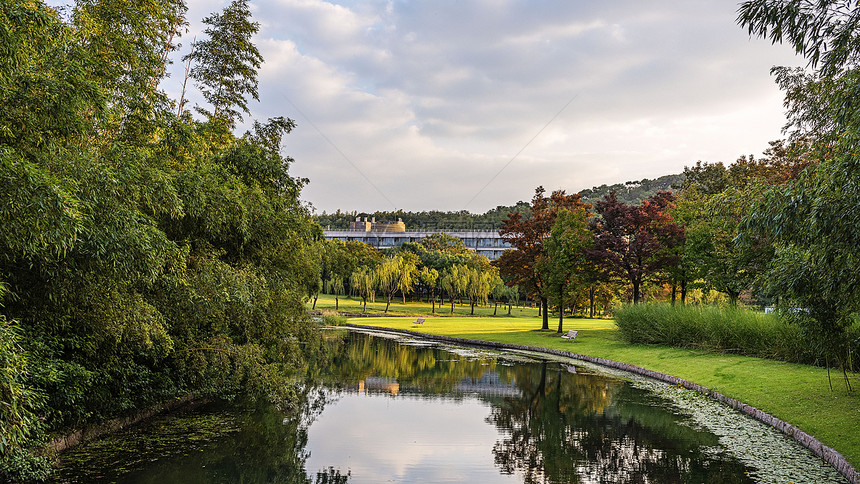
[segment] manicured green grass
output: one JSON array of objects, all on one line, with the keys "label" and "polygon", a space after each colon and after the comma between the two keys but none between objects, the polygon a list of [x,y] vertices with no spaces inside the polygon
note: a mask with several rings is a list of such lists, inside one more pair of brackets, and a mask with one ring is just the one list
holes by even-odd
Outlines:
[{"label": "manicured green grass", "polygon": [[[354,318],[349,321],[358,324],[403,329],[448,336],[559,349],[620,361],[676,376],[708,387],[758,408],[797,426],[843,454],[856,468],[860,468],[860,394],[847,395],[840,373],[833,372],[834,392],[829,389],[826,369],[809,366],[744,356],[713,353],[701,350],[651,345],[636,345],[625,343],[621,338],[612,320],[566,319],[564,328],[580,331],[575,342],[561,339],[555,332],[540,331],[540,319],[536,317],[502,318],[429,317],[423,325],[413,324],[414,317],[382,318]],[[852,383],[857,387],[857,375],[852,373]]]},{"label": "manicured green grass", "polygon": [[[468,303],[464,298],[464,304],[460,305],[455,302],[453,316],[451,312],[451,304],[446,300],[446,304],[440,307],[437,301],[435,314],[432,313],[432,306],[427,302],[412,302],[408,300],[405,305],[399,297],[392,300],[388,315],[394,315],[456,317],[470,316],[471,309]],[[510,317],[507,313],[507,306],[499,305],[496,312],[496,318],[536,317],[539,311],[535,308],[513,306]],[[342,295],[339,299],[338,311],[352,313],[363,313],[363,307],[361,298],[349,298]],[[331,295],[320,295],[314,308],[318,311],[328,311],[335,310],[335,297]],[[368,301],[366,314],[383,314],[386,304],[385,298],[378,297],[375,302]],[[475,306],[475,317],[493,317],[494,307],[492,304],[488,306]],[[306,304],[308,309],[312,309],[313,299]]]}]

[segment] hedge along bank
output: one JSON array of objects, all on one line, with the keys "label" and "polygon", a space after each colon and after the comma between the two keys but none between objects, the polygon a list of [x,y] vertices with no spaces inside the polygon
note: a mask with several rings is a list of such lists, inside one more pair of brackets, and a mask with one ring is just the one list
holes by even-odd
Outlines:
[{"label": "hedge along bank", "polygon": [[540,347],[436,335],[401,329],[345,323],[346,327],[407,335],[424,339],[454,344],[474,345],[504,350],[514,350],[540,353],[578,360],[631,373],[685,388],[707,396],[713,399],[780,431],[811,451],[831,465],[852,484],[860,484],[860,474],[848,461],[844,456],[834,449],[825,445],[804,431],[757,408],[690,381],[670,375],[622,362],[565,351]]}]

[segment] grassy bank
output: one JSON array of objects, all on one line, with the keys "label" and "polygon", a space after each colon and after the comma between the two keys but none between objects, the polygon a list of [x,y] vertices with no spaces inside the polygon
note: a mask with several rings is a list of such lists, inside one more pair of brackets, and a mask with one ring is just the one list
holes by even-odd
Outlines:
[{"label": "grassy bank", "polygon": [[826,369],[745,356],[712,353],[702,350],[625,343],[620,337],[613,321],[607,320],[567,319],[564,328],[580,330],[575,343],[560,339],[554,332],[539,331],[540,321],[536,316],[512,318],[485,318],[451,317],[428,318],[424,325],[413,325],[414,317],[356,318],[349,321],[358,324],[389,327],[457,337],[560,349],[624,362],[680,377],[716,390],[728,396],[745,402],[797,426],[843,454],[856,468],[860,468],[860,394],[847,395],[839,374],[833,373],[835,391],[830,392]]}]

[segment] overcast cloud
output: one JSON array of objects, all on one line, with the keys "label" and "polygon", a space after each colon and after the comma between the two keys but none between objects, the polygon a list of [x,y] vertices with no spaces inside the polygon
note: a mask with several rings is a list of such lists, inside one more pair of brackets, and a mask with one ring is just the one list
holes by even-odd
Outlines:
[{"label": "overcast cloud", "polygon": [[[761,154],[769,141],[780,138],[784,119],[781,94],[768,71],[775,65],[805,65],[790,48],[751,38],[735,22],[737,4],[723,0],[645,1],[503,1],[387,1],[253,0],[253,14],[261,26],[256,42],[266,62],[259,73],[261,103],[251,103],[253,120],[282,115],[294,119],[299,127],[285,139],[284,154],[295,158],[290,173],[311,179],[302,196],[320,212],[336,210],[467,210],[477,212],[531,198],[536,186],[573,192],[594,186],[677,173],[698,160],[731,162],[743,154]],[[193,0],[188,11],[193,30],[182,39],[187,46],[192,36],[202,30],[199,20],[228,3]],[[174,93],[181,89],[181,73],[175,72],[165,88]]]}]

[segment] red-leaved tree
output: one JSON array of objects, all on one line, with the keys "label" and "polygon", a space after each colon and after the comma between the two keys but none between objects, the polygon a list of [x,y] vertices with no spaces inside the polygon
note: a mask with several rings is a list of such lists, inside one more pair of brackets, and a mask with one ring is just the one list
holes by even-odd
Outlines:
[{"label": "red-leaved tree", "polygon": [[684,229],[674,222],[668,210],[673,206],[675,198],[671,192],[659,192],[645,200],[639,205],[626,205],[618,200],[614,191],[595,204],[595,212],[600,216],[591,220],[590,227],[595,236],[593,249],[588,251],[589,255],[605,266],[610,273],[632,285],[634,305],[639,302],[642,284],[655,273],[678,262],[678,252],[672,249],[684,243]]}]

